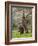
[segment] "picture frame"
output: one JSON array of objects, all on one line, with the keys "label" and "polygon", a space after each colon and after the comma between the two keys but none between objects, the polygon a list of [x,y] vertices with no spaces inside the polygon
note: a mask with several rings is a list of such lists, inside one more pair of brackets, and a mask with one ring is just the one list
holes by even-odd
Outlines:
[{"label": "picture frame", "polygon": [[[36,43],[37,42],[37,4],[36,3],[25,3],[25,2],[11,2],[11,1],[7,1],[7,2],[5,2],[5,44],[8,45],[10,44]],[[20,18],[22,16],[25,14],[26,17],[29,14],[29,16],[25,19],[28,20],[28,23],[30,21],[30,24],[28,24],[26,23],[27,21],[25,23],[26,25],[27,26],[26,28],[22,28],[21,26],[20,27],[21,29],[19,29],[19,26],[18,25],[21,25],[17,23],[20,22],[21,20]],[[31,31],[32,31],[31,33],[23,33],[24,32],[24,29],[27,30],[28,29],[28,32],[29,32],[29,28],[30,28]],[[15,31],[17,30],[21,30],[18,32],[15,33],[15,32],[11,32],[14,31],[15,28]],[[13,24],[13,22],[14,22],[15,24],[17,24],[17,26],[14,25],[13,27],[12,24]],[[27,25],[31,25],[31,29],[30,26]],[[13,21],[13,18],[14,18],[14,21]],[[24,23],[24,20],[23,20],[23,23]],[[29,28],[27,28],[28,26]],[[16,18],[19,18],[19,19]],[[31,18],[31,19],[28,19]],[[18,36],[18,35],[20,35]],[[13,16],[12,15],[13,15]],[[14,15],[15,15],[15,16]],[[19,15],[19,16],[18,16]],[[19,16],[20,16],[20,17]],[[31,17],[30,16],[31,16]],[[19,21],[18,20],[19,20]],[[12,21],[13,21],[13,22]],[[15,22],[14,22],[15,21]],[[18,22],[17,21],[18,21]],[[23,24],[22,24],[23,25]],[[23,31],[22,31],[23,30]],[[27,32],[27,31],[26,31]],[[18,33],[18,34],[17,33]],[[22,33],[23,33],[23,34]],[[16,35],[17,34],[17,35]],[[28,36],[29,35],[29,36]],[[31,37],[31,38],[30,38]]]}]

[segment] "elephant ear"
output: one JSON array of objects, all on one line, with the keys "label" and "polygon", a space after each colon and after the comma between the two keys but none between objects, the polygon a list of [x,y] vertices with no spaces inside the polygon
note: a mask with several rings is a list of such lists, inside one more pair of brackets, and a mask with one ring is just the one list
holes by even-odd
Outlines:
[{"label": "elephant ear", "polygon": [[32,16],[31,12],[26,15],[26,19],[27,23],[31,24],[32,22]]}]

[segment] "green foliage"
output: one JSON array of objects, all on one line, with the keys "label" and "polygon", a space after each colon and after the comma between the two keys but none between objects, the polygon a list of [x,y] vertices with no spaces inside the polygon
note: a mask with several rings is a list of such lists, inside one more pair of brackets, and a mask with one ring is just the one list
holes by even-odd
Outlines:
[{"label": "green foliage", "polygon": [[19,34],[21,33],[16,30],[15,30],[13,31],[12,32],[12,38],[27,38],[32,37],[32,33],[31,32],[27,33]]}]

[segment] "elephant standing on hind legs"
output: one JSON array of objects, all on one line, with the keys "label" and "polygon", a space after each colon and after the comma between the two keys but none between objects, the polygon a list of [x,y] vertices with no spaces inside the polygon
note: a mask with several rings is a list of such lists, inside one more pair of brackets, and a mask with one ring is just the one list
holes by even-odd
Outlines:
[{"label": "elephant standing on hind legs", "polygon": [[22,18],[22,24],[25,30],[23,30],[27,33],[28,33],[27,22],[26,18],[25,17],[24,15]]}]

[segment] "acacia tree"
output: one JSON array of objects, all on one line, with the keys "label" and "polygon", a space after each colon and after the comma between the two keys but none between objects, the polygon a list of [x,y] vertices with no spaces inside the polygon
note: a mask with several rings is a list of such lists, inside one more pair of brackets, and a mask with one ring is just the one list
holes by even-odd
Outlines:
[{"label": "acacia tree", "polygon": [[22,24],[26,32],[27,33],[28,33],[27,22],[25,15],[24,9],[23,8],[23,13],[22,20]]}]

